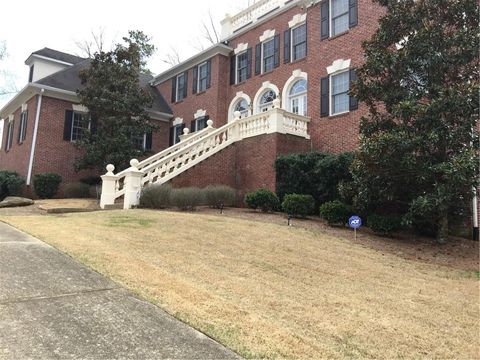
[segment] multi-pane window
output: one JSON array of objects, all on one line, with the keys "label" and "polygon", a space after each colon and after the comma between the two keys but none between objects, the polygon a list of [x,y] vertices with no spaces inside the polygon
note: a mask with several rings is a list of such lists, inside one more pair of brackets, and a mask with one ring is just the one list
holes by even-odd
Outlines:
[{"label": "multi-pane window", "polygon": [[13,119],[12,121],[8,122],[7,129],[6,143],[5,150],[8,151],[11,149],[13,142],[14,123]]},{"label": "multi-pane window", "polygon": [[306,55],[307,45],[307,41],[306,24],[304,24],[299,26],[292,29],[291,38],[292,36],[292,59],[293,61],[304,58]]},{"label": "multi-pane window", "polygon": [[307,112],[307,82],[304,78],[294,83],[289,93],[289,100],[290,108],[289,110],[293,113],[301,115],[306,116]]},{"label": "multi-pane window", "polygon": [[209,118],[208,116],[205,116],[195,119],[195,127],[196,131],[198,131],[202,130],[207,127],[207,121]]},{"label": "multi-pane window", "polygon": [[144,134],[140,135],[132,136],[132,141],[135,149],[139,150],[140,151],[144,151],[146,148],[146,134]]},{"label": "multi-pane window", "polygon": [[341,73],[331,76],[331,115],[337,114],[349,111],[349,82],[350,84],[349,70]]},{"label": "multi-pane window", "polygon": [[207,89],[208,77],[208,66],[206,62],[198,66],[198,92],[201,92],[206,90]]},{"label": "multi-pane window", "polygon": [[237,76],[236,83],[240,83],[247,80],[248,72],[248,58],[247,53],[246,51],[242,53],[237,55],[236,59],[237,63]]},{"label": "multi-pane window", "polygon": [[184,126],[183,124],[179,124],[179,125],[173,127],[172,137],[173,135],[172,143],[173,145],[179,143],[180,141],[180,136],[183,135],[183,130]]},{"label": "multi-pane window", "polygon": [[71,132],[71,141],[75,141],[82,140],[84,136],[86,131],[89,129],[90,123],[89,115],[84,113],[74,112],[73,111],[73,116]]},{"label": "multi-pane window", "polygon": [[262,44],[262,73],[268,72],[274,69],[274,65],[275,59],[274,61],[275,53],[275,48],[274,39],[272,39],[267,41]]},{"label": "multi-pane window", "polygon": [[184,99],[186,84],[185,73],[178,75],[176,79],[176,101],[180,101],[180,100]]},{"label": "multi-pane window", "polygon": [[268,90],[261,96],[260,101],[259,108],[260,112],[265,112],[273,108],[273,102],[276,98],[277,97],[274,91],[270,90]]},{"label": "multi-pane window", "polygon": [[234,111],[239,111],[241,115],[240,118],[243,118],[248,117],[249,113],[249,105],[246,99],[240,99],[235,106]]},{"label": "multi-pane window", "polygon": [[19,131],[18,142],[21,143],[26,139],[27,119],[27,111],[23,111],[20,116],[20,122]]},{"label": "multi-pane window", "polygon": [[336,35],[344,32],[349,29],[349,0],[331,0],[331,5],[330,9],[331,13],[331,37]]}]

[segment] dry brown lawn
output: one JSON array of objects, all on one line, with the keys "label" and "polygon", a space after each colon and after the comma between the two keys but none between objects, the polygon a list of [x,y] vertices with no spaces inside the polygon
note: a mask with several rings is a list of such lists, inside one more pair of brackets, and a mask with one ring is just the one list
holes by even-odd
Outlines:
[{"label": "dry brown lawn", "polygon": [[450,358],[473,359],[479,357],[479,281],[476,273],[406,259],[363,246],[350,240],[321,232],[276,224],[203,214],[134,210],[48,216],[5,216],[0,219],[38,237],[106,275],[248,358]]}]

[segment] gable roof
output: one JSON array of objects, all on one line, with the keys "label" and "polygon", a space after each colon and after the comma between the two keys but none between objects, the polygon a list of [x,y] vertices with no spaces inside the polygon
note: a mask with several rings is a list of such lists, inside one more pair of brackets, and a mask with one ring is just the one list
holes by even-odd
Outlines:
[{"label": "gable roof", "polygon": [[[42,85],[57,89],[75,92],[84,88],[81,82],[79,75],[80,71],[89,67],[91,59],[84,59],[76,64],[65,69],[34,82],[34,84]],[[150,83],[153,79],[152,75],[140,74],[139,77],[140,86],[147,91],[152,96],[153,100],[152,107],[148,110],[168,114],[173,114],[168,104],[158,90],[150,85]]]},{"label": "gable roof", "polygon": [[34,55],[38,55],[44,57],[45,57],[63,62],[71,64],[76,64],[85,60],[85,58],[84,58],[63,52],[52,49],[46,47],[44,48],[36,51],[31,54],[30,56]]}]

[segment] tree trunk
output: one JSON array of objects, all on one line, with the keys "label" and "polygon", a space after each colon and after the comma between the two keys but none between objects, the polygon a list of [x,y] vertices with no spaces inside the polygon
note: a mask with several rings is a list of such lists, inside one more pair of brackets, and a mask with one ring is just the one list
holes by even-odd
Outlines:
[{"label": "tree trunk", "polygon": [[444,244],[448,241],[449,231],[449,229],[448,210],[442,210],[440,214],[440,217],[438,223],[438,230],[437,234],[436,241],[439,244]]}]

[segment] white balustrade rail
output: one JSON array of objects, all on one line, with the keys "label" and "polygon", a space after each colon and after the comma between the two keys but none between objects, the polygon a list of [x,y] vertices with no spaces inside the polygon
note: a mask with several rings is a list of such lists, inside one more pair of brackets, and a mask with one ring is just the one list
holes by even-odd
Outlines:
[{"label": "white balustrade rail", "polygon": [[185,139],[179,143],[141,162],[134,159],[130,162],[131,167],[115,175],[113,165],[107,165],[107,172],[102,178],[102,188],[101,207],[114,204],[117,198],[124,196],[124,208],[128,209],[138,204],[140,192],[143,187],[152,184],[163,184],[230,145],[245,138],[266,134],[279,133],[295,135],[309,139],[307,129],[310,118],[291,113],[279,108],[281,102],[277,99],[272,110],[241,119],[239,111],[235,113],[235,120],[217,129],[212,128],[213,121],[209,120],[208,127],[200,132]]}]

